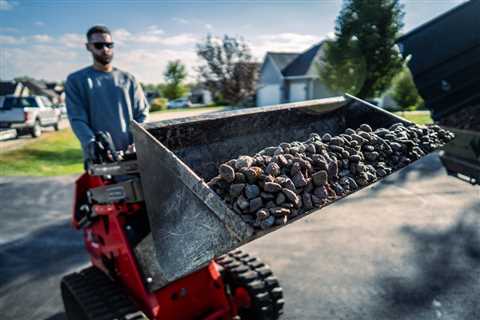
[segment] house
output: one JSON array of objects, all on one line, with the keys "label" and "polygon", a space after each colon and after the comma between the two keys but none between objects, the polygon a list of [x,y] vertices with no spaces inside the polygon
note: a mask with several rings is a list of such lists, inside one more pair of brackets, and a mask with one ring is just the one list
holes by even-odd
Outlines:
[{"label": "house", "polygon": [[56,84],[54,85],[51,83],[48,84],[44,82],[31,79],[24,79],[26,80],[14,81],[0,81],[0,97],[7,96],[21,96],[38,95],[45,96],[50,99],[53,103],[57,103],[62,102],[63,87]]},{"label": "house", "polygon": [[27,87],[26,89],[22,82],[10,81],[0,81],[0,96],[25,96],[29,95],[29,92]]},{"label": "house", "polygon": [[257,106],[262,106],[315,99],[333,96],[334,94],[329,91],[321,81],[318,74],[318,68],[320,60],[323,54],[323,42],[322,42],[301,53],[289,53],[267,52],[260,70],[260,74],[256,92]]},{"label": "house", "polygon": [[213,101],[213,100],[211,92],[202,84],[198,84],[191,88],[190,92],[189,99],[193,104],[197,104],[208,105],[214,102]]},{"label": "house", "polygon": [[23,85],[29,89],[31,95],[38,95],[47,97],[51,102],[56,103],[60,103],[60,95],[53,89],[55,88],[49,89],[49,88],[47,83],[43,81],[39,81],[32,79],[26,79],[28,80],[23,80],[21,81]]},{"label": "house", "polygon": [[9,81],[0,81],[0,106],[4,105],[3,104],[3,101],[5,96],[28,96],[29,94],[29,89],[24,86],[21,82]]}]

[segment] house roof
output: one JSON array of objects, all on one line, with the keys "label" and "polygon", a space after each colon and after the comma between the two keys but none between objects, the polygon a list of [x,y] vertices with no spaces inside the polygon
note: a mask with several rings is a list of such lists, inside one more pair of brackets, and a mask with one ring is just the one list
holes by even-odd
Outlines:
[{"label": "house roof", "polygon": [[269,55],[280,71],[281,71],[293,61],[299,54],[300,53],[296,53],[276,52],[267,52],[267,55]]},{"label": "house roof", "polygon": [[323,43],[322,41],[321,43],[317,44],[301,54],[300,54],[283,69],[282,73],[285,77],[290,76],[301,76],[306,74],[310,68],[311,65]]},{"label": "house roof", "polygon": [[282,52],[267,52],[267,55],[270,56],[275,64],[281,72],[284,77],[298,76],[302,76],[306,75],[310,68],[315,58],[323,43],[322,41],[316,45],[310,48],[306,51],[302,53]]},{"label": "house roof", "polygon": [[13,81],[0,81],[0,96],[9,95],[11,95],[15,93],[17,85],[17,83]]},{"label": "house roof", "polygon": [[25,86],[29,88],[32,94],[39,95],[44,95],[53,98],[57,97],[58,95],[54,90],[48,89],[46,84],[40,81],[29,79],[30,80],[22,81],[22,82]]}]

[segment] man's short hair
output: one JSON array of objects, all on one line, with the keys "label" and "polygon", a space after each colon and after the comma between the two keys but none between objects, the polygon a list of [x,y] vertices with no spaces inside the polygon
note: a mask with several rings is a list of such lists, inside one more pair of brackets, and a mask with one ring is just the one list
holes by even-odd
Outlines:
[{"label": "man's short hair", "polygon": [[95,25],[88,30],[86,34],[87,38],[87,41],[90,41],[92,35],[96,33],[108,34],[111,35],[111,33],[109,29],[105,26],[99,25]]}]

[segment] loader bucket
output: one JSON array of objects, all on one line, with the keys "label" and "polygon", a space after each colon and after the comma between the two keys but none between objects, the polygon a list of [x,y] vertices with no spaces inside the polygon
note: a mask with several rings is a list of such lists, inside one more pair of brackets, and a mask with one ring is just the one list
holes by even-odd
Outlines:
[{"label": "loader bucket", "polygon": [[[133,131],[145,201],[152,232],[136,249],[149,289],[154,290],[200,268],[216,257],[281,227],[277,227],[263,231],[256,231],[229,208],[217,194],[205,183],[217,174],[217,168],[221,163],[245,154],[254,154],[263,148],[276,145],[285,141],[304,141],[313,132],[320,134],[329,133],[336,135],[344,132],[345,128],[356,128],[363,123],[367,123],[374,129],[390,126],[395,123],[408,121],[351,96],[337,97],[296,103],[226,112],[206,114],[195,117],[142,124],[133,123]],[[291,220],[295,221],[321,209],[315,209]]]}]

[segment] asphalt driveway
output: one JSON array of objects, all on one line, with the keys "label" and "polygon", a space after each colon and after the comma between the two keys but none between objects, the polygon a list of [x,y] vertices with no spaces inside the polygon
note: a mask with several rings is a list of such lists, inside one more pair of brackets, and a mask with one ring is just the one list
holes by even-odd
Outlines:
[{"label": "asphalt driveway", "polygon": [[[260,257],[269,264],[279,278],[284,289],[286,302],[284,319],[459,319],[480,319],[480,271],[480,187],[474,187],[446,175],[437,157],[432,155],[374,185],[278,231],[246,245],[243,249]],[[40,178],[0,178],[0,209],[2,220],[0,227],[0,311],[1,319],[30,320],[59,320],[64,318],[60,297],[59,282],[62,275],[85,266],[89,260],[84,251],[80,233],[70,229],[69,220],[74,177]]]}]

